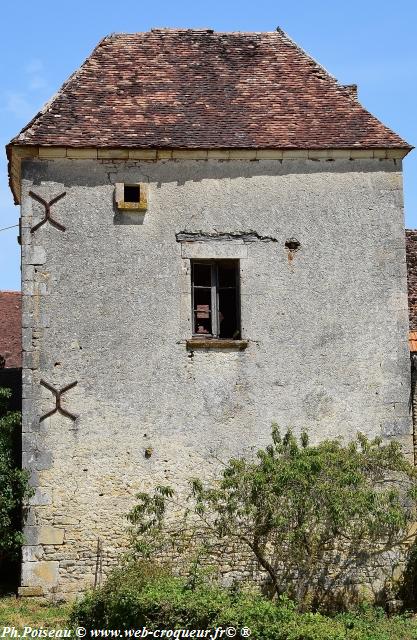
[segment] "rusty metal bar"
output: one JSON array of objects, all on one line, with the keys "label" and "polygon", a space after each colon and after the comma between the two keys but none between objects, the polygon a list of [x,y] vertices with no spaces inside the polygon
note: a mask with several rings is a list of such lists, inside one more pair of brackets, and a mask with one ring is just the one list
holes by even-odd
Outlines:
[{"label": "rusty metal bar", "polygon": [[61,199],[66,195],[66,191],[60,194],[48,202],[40,196],[32,191],[29,191],[29,195],[35,200],[43,205],[45,210],[45,217],[38,223],[31,228],[31,233],[33,233],[43,225],[47,222],[59,229],[59,230],[63,231],[67,230],[65,226],[55,220],[51,215],[51,206]]},{"label": "rusty metal bar", "polygon": [[56,403],[55,408],[46,413],[40,417],[40,422],[49,417],[55,413],[58,412],[74,421],[77,419],[77,416],[73,414],[61,406],[61,399],[62,395],[72,388],[77,385],[78,381],[75,381],[67,385],[60,389],[56,389],[51,385],[42,379],[41,378],[40,384],[49,390],[55,397],[55,401]]}]

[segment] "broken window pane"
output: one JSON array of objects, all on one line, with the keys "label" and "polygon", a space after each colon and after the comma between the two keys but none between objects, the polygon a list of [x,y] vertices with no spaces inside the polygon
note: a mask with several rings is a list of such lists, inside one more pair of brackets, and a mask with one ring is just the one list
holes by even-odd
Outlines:
[{"label": "broken window pane", "polygon": [[218,280],[219,288],[228,287],[236,287],[236,265],[235,261],[226,261],[218,264]]},{"label": "broken window pane", "polygon": [[239,265],[238,260],[209,260],[201,262],[192,262],[193,325],[193,335],[230,339],[240,339],[241,335],[240,328],[240,308],[238,279]]},{"label": "broken window pane", "polygon": [[193,280],[194,286],[206,286],[211,287],[211,270],[212,272],[211,264],[197,263],[193,263]]},{"label": "broken window pane", "polygon": [[194,291],[194,334],[202,334],[209,335],[212,333],[211,320],[211,288],[196,288]]},{"label": "broken window pane", "polygon": [[237,308],[236,289],[232,288],[219,290],[219,337],[222,338],[236,339],[240,338],[240,330],[238,324]]}]

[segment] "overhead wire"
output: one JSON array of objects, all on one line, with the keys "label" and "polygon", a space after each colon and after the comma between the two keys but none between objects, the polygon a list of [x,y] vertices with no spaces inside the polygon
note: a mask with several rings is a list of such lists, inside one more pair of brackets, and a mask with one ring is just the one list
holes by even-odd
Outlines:
[{"label": "overhead wire", "polygon": [[20,226],[17,224],[13,225],[3,228],[0,228],[0,232],[3,231],[16,227]]}]

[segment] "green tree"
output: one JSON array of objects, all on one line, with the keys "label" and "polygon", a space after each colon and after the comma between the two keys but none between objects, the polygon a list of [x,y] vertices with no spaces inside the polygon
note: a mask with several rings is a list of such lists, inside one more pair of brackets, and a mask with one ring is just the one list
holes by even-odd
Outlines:
[{"label": "green tree", "polygon": [[11,559],[16,558],[23,540],[21,529],[21,510],[24,499],[31,495],[31,490],[28,486],[28,473],[16,465],[15,456],[16,442],[20,425],[20,412],[14,411],[8,411],[8,403],[11,393],[9,389],[0,388],[0,561],[5,558]]},{"label": "green tree", "polygon": [[148,556],[162,547],[184,550],[185,531],[195,540],[204,540],[204,545],[221,542],[225,553],[231,544],[251,554],[268,575],[274,596],[286,593],[303,606],[314,598],[317,603],[328,594],[341,578],[385,555],[394,564],[397,553],[402,552],[415,539],[410,527],[414,519],[417,490],[417,476],[415,468],[405,459],[398,442],[384,443],[378,438],[371,441],[359,434],[356,440],[346,445],[337,440],[328,440],[310,447],[306,433],[302,434],[299,443],[289,430],[282,439],[275,425],[272,430],[272,444],[257,453],[256,460],[230,459],[219,480],[206,483],[198,478],[191,481],[189,498],[181,503],[170,487],[157,487],[153,495],[143,493],[138,495],[138,503],[129,515],[134,545],[138,552]]}]

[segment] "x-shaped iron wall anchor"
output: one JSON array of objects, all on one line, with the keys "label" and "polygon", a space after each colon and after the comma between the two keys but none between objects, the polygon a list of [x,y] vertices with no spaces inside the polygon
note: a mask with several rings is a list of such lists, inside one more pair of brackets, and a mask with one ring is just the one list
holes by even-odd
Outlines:
[{"label": "x-shaped iron wall anchor", "polygon": [[66,227],[58,222],[52,218],[50,210],[51,206],[66,195],[65,191],[48,202],[38,195],[31,191],[28,193],[31,197],[43,205],[45,209],[45,216],[43,220],[42,220],[31,228],[31,233],[33,233],[44,224],[49,221],[50,223],[61,231],[65,231]]},{"label": "x-shaped iron wall anchor", "polygon": [[77,419],[77,416],[68,411],[61,406],[61,396],[70,389],[77,385],[77,381],[69,384],[59,390],[56,389],[45,381],[41,379],[40,384],[52,392],[55,397],[56,405],[54,409],[48,412],[40,417],[40,422],[52,415],[57,411],[74,421]]}]

